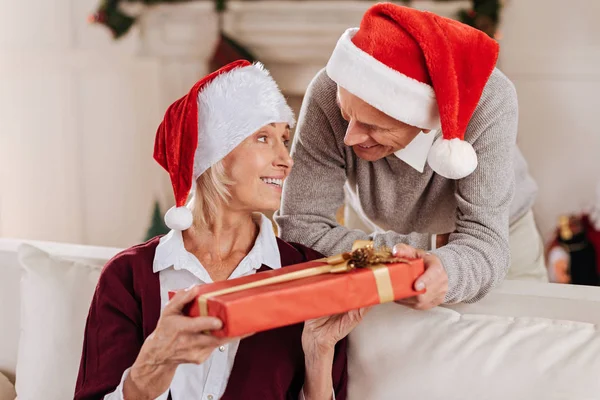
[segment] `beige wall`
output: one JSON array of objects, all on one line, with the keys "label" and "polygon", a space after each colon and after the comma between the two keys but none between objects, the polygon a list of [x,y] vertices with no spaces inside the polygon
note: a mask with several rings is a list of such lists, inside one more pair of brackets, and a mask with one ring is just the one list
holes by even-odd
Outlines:
[{"label": "beige wall", "polygon": [[86,15],[98,5],[97,0],[40,0],[18,1],[0,0],[0,104],[0,236],[120,246],[139,242],[143,237],[151,208],[156,174],[160,172],[151,160],[152,142],[159,117],[156,64],[135,56],[135,35],[115,44],[106,30],[86,24]]},{"label": "beige wall", "polygon": [[520,105],[519,134],[518,143],[529,163],[532,173],[540,188],[535,210],[539,226],[547,238],[560,214],[579,211],[594,199],[595,188],[600,179],[600,128],[598,122],[600,106],[600,25],[597,20],[600,15],[600,0],[574,0],[567,2],[556,0],[509,0],[506,5],[503,16],[500,66],[516,85]]},{"label": "beige wall", "polygon": [[[173,199],[165,175],[151,159],[153,137],[165,107],[186,84],[174,85],[170,82],[193,80],[196,60],[174,65],[138,54],[140,44],[136,30],[124,40],[115,43],[104,28],[86,25],[86,15],[97,7],[98,0],[32,0],[19,2],[0,0],[0,162],[0,236],[119,246],[125,246],[142,240],[148,223],[154,198],[159,197],[165,204]],[[535,210],[541,230],[546,235],[550,232],[558,215],[579,210],[592,199],[596,182],[600,180],[600,134],[596,118],[600,104],[600,26],[595,19],[600,15],[600,2],[596,0],[573,0],[567,5],[559,0],[511,0],[506,2],[500,66],[515,83],[520,98],[520,119],[519,144],[530,164],[531,171],[541,188]],[[317,48],[308,36],[305,41],[294,40],[290,51],[280,50],[289,47],[261,31],[241,36],[254,39],[257,48],[272,58],[277,55],[269,49],[286,56],[278,71],[287,71],[295,77],[299,73],[284,62],[299,62],[288,58],[306,51],[314,52],[313,63],[326,58],[323,46]],[[351,18],[357,18],[368,2],[357,2],[349,15],[336,23],[324,37],[335,38]],[[296,19],[288,35],[295,35],[302,30],[302,21]],[[181,31],[167,31],[166,39],[176,40]],[[296,95],[290,99],[293,107],[299,109],[300,97]],[[176,48],[165,42],[166,50]]]}]

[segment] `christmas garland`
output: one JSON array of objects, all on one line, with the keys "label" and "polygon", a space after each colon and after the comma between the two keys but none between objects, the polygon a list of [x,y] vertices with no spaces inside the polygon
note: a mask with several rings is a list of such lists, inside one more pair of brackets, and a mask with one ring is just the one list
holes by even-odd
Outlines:
[{"label": "christmas garland", "polygon": [[498,27],[500,20],[501,0],[472,0],[472,5],[471,9],[465,10],[461,10],[459,14],[459,20],[464,23],[480,30],[484,32],[495,39],[499,39]]},{"label": "christmas garland", "polygon": [[[91,23],[98,23],[107,26],[116,40],[126,34],[136,21],[136,18],[123,10],[122,7],[125,3],[134,3],[147,5],[190,2],[199,0],[101,0],[101,3],[95,13],[89,16],[88,21]],[[498,38],[497,32],[500,16],[501,0],[472,0],[472,7],[467,10],[461,10],[458,17],[460,21],[481,30],[492,37]],[[212,0],[215,4],[216,11],[221,12],[225,10],[227,0]],[[440,1],[449,1],[447,0],[437,0]]]}]

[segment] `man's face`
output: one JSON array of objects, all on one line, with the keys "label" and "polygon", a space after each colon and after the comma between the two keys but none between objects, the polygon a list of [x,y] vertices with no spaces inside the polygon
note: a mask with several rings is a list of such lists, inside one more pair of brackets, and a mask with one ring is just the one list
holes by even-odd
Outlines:
[{"label": "man's face", "polygon": [[[351,146],[358,157],[367,161],[376,161],[388,156],[404,148],[420,133],[421,129],[399,121],[378,110],[339,86],[337,100],[343,118],[348,122],[348,127],[345,135],[344,142],[347,146]],[[427,134],[428,130],[422,130]]]}]

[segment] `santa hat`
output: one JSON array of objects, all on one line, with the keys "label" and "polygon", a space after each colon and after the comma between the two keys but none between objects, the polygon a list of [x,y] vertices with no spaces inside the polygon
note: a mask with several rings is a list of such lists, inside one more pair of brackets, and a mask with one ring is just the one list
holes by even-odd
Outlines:
[{"label": "santa hat", "polygon": [[293,113],[272,77],[262,65],[241,60],[229,64],[198,81],[187,94],[169,107],[156,135],[154,153],[155,160],[169,173],[175,197],[176,205],[165,214],[165,223],[171,230],[187,230],[192,224],[193,220],[191,212],[186,206],[187,199],[196,180],[201,174],[223,158],[245,139],[262,127],[270,123],[287,122],[292,128],[295,123]]},{"label": "santa hat", "polygon": [[424,129],[437,129],[441,126],[443,136],[434,143],[428,155],[428,163],[435,172],[450,179],[459,179],[472,173],[477,166],[477,157],[472,145],[463,140],[467,126],[496,63],[499,49],[498,43],[482,32],[459,22],[430,13],[388,3],[381,3],[370,8],[364,16],[359,29],[349,29],[340,38],[327,66],[327,73],[337,84],[384,113],[402,122]]}]

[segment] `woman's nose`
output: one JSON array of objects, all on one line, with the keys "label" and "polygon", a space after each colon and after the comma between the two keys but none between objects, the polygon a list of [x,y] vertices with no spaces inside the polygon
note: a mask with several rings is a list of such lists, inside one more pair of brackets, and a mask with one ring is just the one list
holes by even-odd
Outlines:
[{"label": "woman's nose", "polygon": [[366,142],[369,138],[369,135],[355,123],[356,122],[351,121],[348,126],[344,139],[344,143],[348,146],[352,146]]},{"label": "woman's nose", "polygon": [[285,167],[287,169],[291,169],[294,163],[289,151],[289,150],[285,144],[281,143],[278,147],[278,149],[277,166],[281,167]]}]

